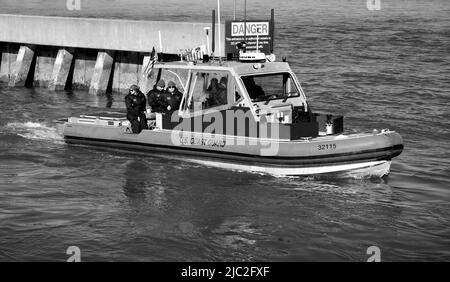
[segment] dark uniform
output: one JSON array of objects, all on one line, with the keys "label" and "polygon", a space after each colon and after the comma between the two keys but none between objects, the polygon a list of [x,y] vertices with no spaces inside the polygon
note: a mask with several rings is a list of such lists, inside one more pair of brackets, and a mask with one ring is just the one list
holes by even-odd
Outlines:
[{"label": "dark uniform", "polygon": [[148,98],[149,106],[151,107],[152,111],[153,112],[157,112],[161,113],[166,111],[167,109],[168,104],[166,100],[167,95],[166,90],[161,90],[161,91],[155,88],[148,93]]},{"label": "dark uniform", "polygon": [[[180,92],[173,81],[171,81],[168,83],[168,87],[166,99],[166,103],[171,106],[171,111],[175,111],[178,110],[180,105],[183,94]],[[168,89],[172,89],[173,88],[174,89],[172,92]]]},{"label": "dark uniform", "polygon": [[[162,113],[166,111],[167,111],[167,106],[169,105],[166,100],[167,96],[166,90],[164,88],[166,83],[162,80],[160,80],[151,91],[147,94],[149,105],[151,108],[152,112],[157,112]],[[159,86],[162,89],[158,89]]]},{"label": "dark uniform", "polygon": [[[146,104],[146,98],[144,94],[136,87],[130,87],[130,92],[125,98],[125,102],[127,110],[127,119],[130,121],[133,133],[140,133],[144,129],[148,129],[146,115],[145,116]],[[132,95],[131,91],[135,91],[136,93]]]},{"label": "dark uniform", "polygon": [[170,104],[173,111],[178,110],[182,99],[183,94],[176,88],[174,92],[171,94],[170,92],[169,95],[170,95],[168,99],[167,99]]}]

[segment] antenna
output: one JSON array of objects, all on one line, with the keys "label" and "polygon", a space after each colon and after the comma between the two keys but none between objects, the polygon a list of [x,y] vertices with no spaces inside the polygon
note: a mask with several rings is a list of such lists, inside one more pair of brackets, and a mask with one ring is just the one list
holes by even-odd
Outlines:
[{"label": "antenna", "polygon": [[213,55],[215,51],[215,10],[212,10],[212,47],[211,49]]},{"label": "antenna", "polygon": [[261,32],[259,27],[258,29],[257,27],[256,42],[256,52],[259,52],[259,33]]},{"label": "antenna", "polygon": [[247,12],[246,8],[246,6],[247,8],[246,3],[248,1],[244,0],[244,41],[246,41],[246,17]]},{"label": "antenna", "polygon": [[218,6],[218,38],[219,36],[218,40],[220,41],[218,41],[219,53],[219,59],[221,56],[221,23],[220,6],[220,0],[217,0]]},{"label": "antenna", "polygon": [[206,52],[208,55],[209,57],[210,53],[209,37],[209,33],[210,27],[204,27],[204,29],[206,33]]},{"label": "antenna", "polygon": [[272,36],[270,43],[270,53],[273,54],[274,48],[274,27],[275,23],[274,14],[274,10],[272,7],[271,11],[271,15],[270,28],[271,32],[270,32]]}]

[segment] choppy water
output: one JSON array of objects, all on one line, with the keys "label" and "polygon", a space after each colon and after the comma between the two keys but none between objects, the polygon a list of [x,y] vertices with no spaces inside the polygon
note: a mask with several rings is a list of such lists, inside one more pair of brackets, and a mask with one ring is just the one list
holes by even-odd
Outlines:
[{"label": "choppy water", "polygon": [[[282,178],[204,167],[176,159],[136,155],[87,147],[67,146],[56,132],[53,119],[105,108],[123,108],[122,97],[93,97],[84,92],[50,92],[44,89],[11,88],[0,84],[0,260],[67,260],[66,248],[73,245],[81,248],[82,260],[215,261],[274,261],[323,260],[366,261],[366,248],[373,245],[380,247],[382,261],[450,260],[450,165],[449,142],[450,5],[448,1],[382,1],[381,11],[367,11],[366,1],[287,1],[277,2],[277,56],[286,55],[302,83],[314,109],[345,114],[348,132],[387,128],[399,131],[405,140],[405,151],[393,163],[391,173],[387,178],[367,180],[324,178]],[[205,6],[202,1],[124,1],[112,0],[82,1],[82,11],[71,12],[65,9],[65,1],[20,1],[0,0],[1,13],[104,17],[209,22],[209,14],[203,11],[214,7],[215,0]],[[268,12],[273,0],[249,0],[249,18]],[[233,1],[223,1],[224,15],[232,16]]]}]

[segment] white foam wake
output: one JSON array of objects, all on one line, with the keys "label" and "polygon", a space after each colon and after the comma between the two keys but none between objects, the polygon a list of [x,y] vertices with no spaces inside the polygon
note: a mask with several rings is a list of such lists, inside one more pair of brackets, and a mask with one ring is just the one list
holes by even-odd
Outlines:
[{"label": "white foam wake", "polygon": [[44,140],[51,141],[57,143],[63,143],[63,136],[57,133],[57,129],[53,127],[48,126],[43,123],[35,122],[29,122],[31,121],[22,123],[18,122],[8,123],[5,128],[24,138],[34,140]]},{"label": "white foam wake", "polygon": [[347,178],[361,179],[373,177],[377,177],[379,178],[389,173],[391,162],[389,161],[373,161],[350,164],[338,165],[318,166],[291,168],[284,168],[272,166],[245,165],[241,164],[226,162],[195,159],[189,158],[184,160],[207,166],[223,168],[232,170],[263,174],[269,174],[276,177],[305,176],[322,175],[330,175],[332,174],[338,177]]}]

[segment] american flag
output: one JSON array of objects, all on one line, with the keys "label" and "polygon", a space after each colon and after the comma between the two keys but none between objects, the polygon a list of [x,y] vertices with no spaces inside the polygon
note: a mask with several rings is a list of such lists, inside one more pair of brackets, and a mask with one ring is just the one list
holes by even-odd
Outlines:
[{"label": "american flag", "polygon": [[150,58],[146,66],[145,66],[143,74],[144,78],[147,77],[147,78],[151,76],[155,64],[158,60],[158,56],[155,50],[155,48],[154,46],[150,55]]}]

